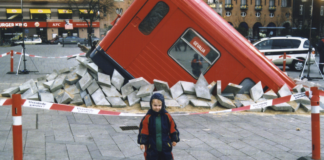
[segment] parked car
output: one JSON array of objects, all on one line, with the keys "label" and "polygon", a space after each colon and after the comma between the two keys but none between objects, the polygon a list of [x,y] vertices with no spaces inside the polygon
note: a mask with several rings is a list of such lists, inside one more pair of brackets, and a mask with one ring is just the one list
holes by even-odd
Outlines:
[{"label": "parked car", "polygon": [[[259,41],[254,43],[253,45],[269,59],[275,64],[278,65],[283,65],[283,57],[285,51],[286,53],[286,65],[290,67],[288,68],[295,70],[300,71],[304,68],[304,63],[308,55],[308,52],[310,43],[308,39],[307,38],[297,37],[285,36],[287,37],[279,37],[263,38]],[[312,46],[312,52],[310,62],[312,65],[315,61],[315,50]]]},{"label": "parked car", "polygon": [[[91,39],[92,42],[99,41],[103,39],[101,38],[97,38],[96,36],[92,36]],[[88,39],[86,41],[88,44]]]},{"label": "parked car", "polygon": [[59,37],[58,36],[48,41],[49,44],[57,44],[59,41]]},{"label": "parked car", "polygon": [[[31,37],[29,38],[24,38],[24,44],[41,44],[42,43],[42,39],[37,37],[38,38]],[[15,45],[19,45],[23,43],[23,41],[21,40],[17,41],[14,42]]]},{"label": "parked car", "polygon": [[59,38],[58,43],[63,44],[63,43],[66,44],[82,44],[86,43],[86,39],[75,36],[68,36],[64,38]]}]

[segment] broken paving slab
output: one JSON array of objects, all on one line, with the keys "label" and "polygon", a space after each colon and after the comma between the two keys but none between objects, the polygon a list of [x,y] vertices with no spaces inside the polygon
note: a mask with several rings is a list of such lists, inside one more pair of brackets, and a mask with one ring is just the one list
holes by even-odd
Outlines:
[{"label": "broken paving slab", "polygon": [[86,106],[86,107],[94,105],[93,104],[89,94],[87,94],[83,99],[84,103]]},{"label": "broken paving slab", "polygon": [[80,77],[75,73],[77,72],[73,72],[69,74],[68,74],[66,78],[66,82],[71,85],[75,84],[79,81]]},{"label": "broken paving slab", "polygon": [[155,85],[154,87],[154,84],[148,84],[150,85],[141,86],[141,87],[137,93],[136,96],[139,98],[148,96],[152,95],[152,93],[154,89]]},{"label": "broken paving slab", "polygon": [[297,85],[292,89],[294,93],[295,92],[298,93],[305,92],[305,87],[304,89],[303,85],[299,84]]},{"label": "broken paving slab", "polygon": [[184,81],[180,81],[184,94],[195,94],[195,84],[191,82]]},{"label": "broken paving slab", "polygon": [[105,96],[101,90],[102,89],[99,89],[97,90],[92,94],[91,95],[92,100],[94,101],[95,105],[106,106],[110,106],[110,104],[105,97]]},{"label": "broken paving slab", "polygon": [[163,90],[168,93],[170,93],[170,89],[168,83],[168,82],[163,81],[155,79],[154,78],[153,82],[155,86],[156,90]]},{"label": "broken paving slab", "polygon": [[173,108],[176,107],[180,108],[181,107],[176,100],[165,100],[165,106],[169,108]]},{"label": "broken paving slab", "polygon": [[40,96],[40,100],[43,102],[55,103],[54,100],[54,95],[51,93],[40,93],[39,96]]},{"label": "broken paving slab", "polygon": [[54,82],[50,88],[51,92],[55,92],[55,91],[64,87],[64,86],[66,75],[61,75],[57,77]]},{"label": "broken paving slab", "polygon": [[280,89],[278,92],[278,94],[280,97],[284,97],[290,95],[291,95],[291,91],[290,90],[286,84],[284,84]]},{"label": "broken paving slab", "polygon": [[247,100],[240,101],[244,107],[245,106],[251,105],[256,103],[251,99]]},{"label": "broken paving slab", "polygon": [[88,88],[87,86],[87,92],[91,95],[100,88],[99,87],[99,86],[95,80],[94,79]]},{"label": "broken paving slab", "polygon": [[101,86],[102,90],[106,96],[107,97],[122,97],[122,96],[117,90],[114,86],[107,87],[105,86]]},{"label": "broken paving slab", "polygon": [[69,93],[70,94],[74,95],[75,94],[79,94],[80,92],[80,90],[75,86],[77,85],[72,85],[70,86],[66,88],[65,87],[65,91]]},{"label": "broken paving slab", "polygon": [[41,82],[39,81],[35,83],[37,84],[36,85],[38,90],[45,89],[45,86],[42,84],[45,82]]},{"label": "broken paving slab", "polygon": [[215,91],[216,86],[216,82],[214,81],[207,86],[207,87],[209,90],[212,95],[214,90]]},{"label": "broken paving slab", "polygon": [[129,105],[129,106],[133,106],[135,104],[140,102],[140,98],[137,98],[136,95],[138,91],[134,91],[134,92],[128,95],[127,97]]},{"label": "broken paving slab", "polygon": [[43,83],[44,87],[48,88],[49,90],[50,88],[54,82],[56,80],[51,80],[47,82],[45,82]]},{"label": "broken paving slab", "polygon": [[223,93],[233,93],[235,95],[243,88],[241,87],[243,86],[232,83],[229,83],[222,92]]},{"label": "broken paving slab", "polygon": [[58,71],[59,74],[68,73],[71,71],[71,68],[65,68]]},{"label": "broken paving slab", "polygon": [[127,106],[127,104],[119,97],[106,97],[106,98],[109,102],[111,105],[111,107],[116,108],[123,108]]},{"label": "broken paving slab", "polygon": [[209,104],[207,102],[200,100],[195,99],[191,99],[190,101],[193,106],[196,107],[209,108],[210,109],[211,108]]},{"label": "broken paving slab", "polygon": [[300,104],[300,108],[301,108],[306,112],[311,112],[311,105],[304,104]]},{"label": "broken paving slab", "polygon": [[60,102],[62,104],[67,104],[71,102],[73,100],[74,96],[66,92],[64,92]]},{"label": "broken paving slab", "polygon": [[300,108],[301,104],[302,103],[298,103],[294,101],[289,101],[291,102],[286,102],[290,105],[292,105],[290,106],[294,109],[291,111],[295,112]]},{"label": "broken paving slab", "polygon": [[121,92],[123,96],[127,96],[133,92],[134,92],[134,89],[132,85],[128,83],[126,84],[125,85],[121,87]]},{"label": "broken paving slab", "polygon": [[83,99],[88,93],[85,91],[81,91],[80,94],[81,98]]},{"label": "broken paving slab", "polygon": [[73,97],[73,99],[70,103],[70,104],[81,105],[83,104],[83,101],[80,94],[74,94]]},{"label": "broken paving slab", "polygon": [[235,100],[234,103],[237,108],[244,106],[239,100]]},{"label": "broken paving slab", "polygon": [[96,74],[98,73],[98,66],[94,63],[87,63],[86,67]]},{"label": "broken paving slab", "polygon": [[86,67],[82,65],[78,65],[78,67],[76,69],[76,74],[81,77],[82,77],[86,74],[84,73],[87,73],[87,68]]},{"label": "broken paving slab", "polygon": [[287,111],[292,112],[293,111],[293,107],[289,104],[285,102],[286,103],[283,103],[272,106],[270,107],[276,111]]},{"label": "broken paving slab", "polygon": [[76,59],[80,64],[86,67],[89,62],[88,63],[88,58],[77,56]]},{"label": "broken paving slab", "polygon": [[186,95],[182,95],[180,96],[176,99],[181,108],[182,108],[186,107],[189,103],[189,100],[187,96]]},{"label": "broken paving slab", "polygon": [[216,95],[219,94],[221,94],[221,80],[218,80],[216,84]]},{"label": "broken paving slab", "polygon": [[234,98],[235,100],[244,101],[251,100],[250,96],[247,94],[236,94]]},{"label": "broken paving slab", "polygon": [[181,95],[183,94],[183,91],[180,80],[179,82],[178,82],[171,87],[170,90],[171,94],[173,99],[175,99]]},{"label": "broken paving slab", "polygon": [[233,100],[235,99],[235,95],[232,93],[221,93],[222,96],[227,98]]},{"label": "broken paving slab", "polygon": [[196,85],[200,85],[208,87],[207,86],[209,85],[207,81],[203,75],[204,74],[200,74],[200,75],[196,83]]},{"label": "broken paving slab", "polygon": [[26,99],[37,93],[37,89],[36,91],[31,88],[28,89],[28,90],[24,92],[21,96],[22,99]]},{"label": "broken paving slab", "polygon": [[39,101],[38,93],[36,93],[32,95],[27,98],[29,100]]},{"label": "broken paving slab", "polygon": [[201,98],[209,100],[211,100],[211,95],[208,88],[206,87],[208,86],[197,84],[195,86],[195,90],[197,98]]},{"label": "broken paving slab", "polygon": [[141,101],[147,102],[151,102],[150,101],[152,94],[151,95],[143,97],[141,97]]},{"label": "broken paving slab", "polygon": [[231,100],[224,97],[218,94],[216,96],[217,100],[220,104],[222,106],[229,109],[236,108],[236,107]]},{"label": "broken paving slab", "polygon": [[111,86],[110,75],[109,75],[102,73],[98,72],[98,84],[108,86],[106,87],[110,87]]},{"label": "broken paving slab", "polygon": [[98,74],[93,72],[94,71],[92,71],[88,69],[88,73],[92,76],[91,77],[97,81],[98,81]]},{"label": "broken paving slab", "polygon": [[[28,90],[29,88],[33,88],[36,87],[37,90],[37,87],[34,80],[32,79],[31,79],[21,85],[19,87],[19,91],[24,92]],[[36,89],[32,89],[34,90]]]},{"label": "broken paving slab", "polygon": [[295,100],[295,102],[308,105],[311,105],[311,100],[307,97],[302,97],[300,98]]},{"label": "broken paving slab", "polygon": [[47,76],[46,80],[48,81],[55,80],[55,79],[58,75],[57,71],[55,69],[54,72],[53,72],[49,75]]},{"label": "broken paving slab", "polygon": [[137,78],[129,80],[129,82],[127,82],[137,89],[140,89],[140,87],[151,84],[145,79],[142,77],[138,77],[140,78]]},{"label": "broken paving slab", "polygon": [[11,97],[12,94],[16,94],[19,90],[19,87],[10,87],[12,88],[5,89],[3,93],[1,93],[2,97]]},{"label": "broken paving slab", "polygon": [[123,85],[125,78],[115,69],[113,72],[113,73],[112,77],[111,82],[116,88],[116,89],[120,91],[121,90],[121,86]]},{"label": "broken paving slab", "polygon": [[150,102],[145,102],[141,101],[140,103],[142,111],[143,110],[149,110],[150,108]]},{"label": "broken paving slab", "polygon": [[263,91],[262,85],[260,80],[258,83],[253,86],[250,90],[250,94],[252,99],[255,101],[256,101],[263,96],[264,92]]},{"label": "broken paving slab", "polygon": [[92,81],[92,80],[91,76],[87,73],[85,73],[85,74],[78,82],[81,89],[82,90],[84,90],[91,85]]},{"label": "broken paving slab", "polygon": [[263,94],[263,98],[268,99],[274,99],[278,98],[278,95],[272,90],[270,90],[268,91]]}]

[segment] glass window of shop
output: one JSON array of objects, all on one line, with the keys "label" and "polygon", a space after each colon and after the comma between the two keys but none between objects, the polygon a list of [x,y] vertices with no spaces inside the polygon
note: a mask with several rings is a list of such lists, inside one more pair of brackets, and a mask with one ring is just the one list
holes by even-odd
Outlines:
[{"label": "glass window of shop", "polygon": [[21,9],[6,9],[6,18],[9,20],[21,20],[22,18],[22,13]]},{"label": "glass window of shop", "polygon": [[88,10],[84,9],[80,9],[79,12],[80,10],[79,14],[79,18],[82,19],[87,19],[91,18],[89,17],[92,13],[93,15],[93,11],[91,9],[90,14],[88,14]]},{"label": "glass window of shop", "polygon": [[63,37],[63,34],[66,34],[68,36],[75,36],[79,37],[79,31],[78,30],[80,29],[76,28],[72,29],[74,30],[65,30],[65,28],[59,28],[58,31],[59,36],[62,37]]},{"label": "glass window of shop", "polygon": [[66,9],[58,9],[58,19],[72,19],[72,12],[73,14],[72,10]]},{"label": "glass window of shop", "polygon": [[50,9],[30,9],[30,19],[35,20],[43,20],[50,19],[51,11]]}]

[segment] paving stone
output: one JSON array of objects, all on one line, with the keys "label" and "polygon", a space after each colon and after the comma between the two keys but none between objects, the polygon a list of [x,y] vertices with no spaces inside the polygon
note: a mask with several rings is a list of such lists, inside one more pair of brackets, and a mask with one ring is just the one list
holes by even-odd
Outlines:
[{"label": "paving stone", "polygon": [[290,105],[291,105],[293,113],[294,112],[296,112],[299,108],[301,105],[301,104],[294,101],[289,101],[291,102],[286,102]]},{"label": "paving stone", "polygon": [[87,73],[85,73],[85,74],[78,82],[80,86],[81,90],[84,90],[91,85],[92,81],[92,80],[91,76]]},{"label": "paving stone", "polygon": [[170,90],[171,94],[173,99],[175,99],[181,95],[183,94],[183,91],[180,80],[179,82],[178,82],[171,87]]},{"label": "paving stone", "polygon": [[304,104],[300,104],[300,108],[301,108],[306,112],[311,112],[311,105]]},{"label": "paving stone", "polygon": [[62,89],[60,89],[54,92],[53,93],[54,98],[58,96],[63,94],[65,91]]},{"label": "paving stone", "polygon": [[30,88],[28,90],[24,92],[21,96],[22,99],[26,99],[33,95],[37,93],[37,90],[32,90],[34,89]]},{"label": "paving stone", "polygon": [[211,95],[212,93],[213,95],[214,90],[216,94],[216,89],[215,91],[216,86],[216,82],[214,81],[207,86],[207,87],[209,90]]},{"label": "paving stone", "polygon": [[221,80],[218,80],[216,84],[216,94],[221,94]]},{"label": "paving stone", "polygon": [[95,91],[91,96],[92,99],[95,104],[95,105],[106,106],[110,106],[110,104],[105,97],[105,95],[103,93],[101,89],[99,89]]},{"label": "paving stone", "polygon": [[75,94],[79,94],[80,92],[80,90],[75,86],[77,85],[72,85],[67,88],[64,88],[66,89],[64,90],[70,94],[74,95]]},{"label": "paving stone", "polygon": [[112,77],[111,82],[116,88],[116,89],[120,91],[121,90],[121,86],[123,85],[125,78],[116,70],[114,70],[113,73]]},{"label": "paving stone", "polygon": [[94,73],[94,72],[88,69],[88,73],[92,76],[91,77],[97,81],[98,81],[98,73]]},{"label": "paving stone", "polygon": [[153,82],[155,86],[156,90],[163,90],[168,93],[170,93],[170,89],[168,83],[167,82],[155,79],[154,78]]},{"label": "paving stone", "polygon": [[210,109],[211,108],[207,102],[200,100],[195,99],[191,99],[190,102],[194,107],[195,107],[209,108]]},{"label": "paving stone", "polygon": [[141,86],[141,87],[137,93],[136,97],[137,96],[139,98],[152,95],[152,93],[154,89],[154,84],[148,84],[150,85]]},{"label": "paving stone", "polygon": [[305,87],[304,89],[303,85],[300,84],[296,85],[293,89],[292,88],[293,92],[302,93],[300,92],[305,92]]},{"label": "paving stone", "polygon": [[280,89],[278,92],[278,94],[280,97],[284,97],[290,95],[291,95],[291,91],[290,90],[286,84],[284,84]]},{"label": "paving stone", "polygon": [[102,73],[98,72],[98,84],[103,85],[109,87],[111,86],[110,75],[109,75]]},{"label": "paving stone", "polygon": [[87,86],[87,92],[91,95],[97,90],[99,89],[99,86],[95,80],[94,79],[88,88]]},{"label": "paving stone", "polygon": [[19,87],[12,87],[5,90],[5,91],[1,93],[2,97],[11,97],[12,94],[16,94],[19,90]]},{"label": "paving stone", "polygon": [[128,83],[132,85],[134,88],[139,89],[140,89],[140,87],[151,84],[145,79],[146,78],[140,77],[138,78],[137,78],[129,80],[129,82]]},{"label": "paving stone", "polygon": [[250,90],[250,94],[252,99],[255,101],[256,101],[263,96],[264,92],[263,91],[262,85],[260,80],[258,83],[253,86]]},{"label": "paving stone", "polygon": [[43,76],[39,77],[37,79],[38,83],[40,81],[46,81],[46,79],[48,75]]},{"label": "paving stone", "polygon": [[293,110],[292,106],[290,104],[286,103],[280,103],[282,104],[278,104],[270,107],[276,111],[288,111],[292,112]]},{"label": "paving stone", "polygon": [[231,100],[222,96],[218,94],[216,96],[217,100],[221,105],[222,106],[229,109],[236,108],[236,107]]},{"label": "paving stone", "polygon": [[256,101],[255,102],[257,103],[266,101],[268,100],[264,98],[260,98]]},{"label": "paving stone", "polygon": [[141,97],[141,101],[148,102],[150,102],[151,96],[154,94],[152,93],[151,95],[143,97]]},{"label": "paving stone", "polygon": [[71,71],[71,68],[65,68],[58,71],[59,74],[67,73]]},{"label": "paving stone", "polygon": [[35,86],[37,88],[35,84],[35,81],[32,79],[29,80],[21,85],[19,87],[19,91],[24,92],[28,90],[30,88]]},{"label": "paving stone", "polygon": [[38,94],[40,95],[40,100],[43,102],[55,103],[54,100],[54,95],[51,93],[42,93]]},{"label": "paving stone", "polygon": [[38,90],[38,93],[51,93],[49,89],[47,88],[42,89]]},{"label": "paving stone", "polygon": [[117,90],[114,86],[109,87],[103,86],[101,86],[102,90],[106,96],[107,97],[122,97],[122,96]]},{"label": "paving stone", "polygon": [[223,93],[233,93],[235,96],[242,88],[242,86],[240,85],[235,84],[231,83],[229,83],[222,92]]},{"label": "paving stone", "polygon": [[55,92],[55,91],[64,87],[64,83],[65,81],[66,75],[59,75],[55,80],[51,87],[50,88],[51,92]]},{"label": "paving stone", "polygon": [[176,100],[165,100],[165,103],[166,107],[172,108],[176,107],[180,108],[181,107]]},{"label": "paving stone", "polygon": [[126,84],[125,85],[121,87],[121,92],[123,96],[127,96],[133,92],[134,92],[134,89],[132,85],[128,83]]},{"label": "paving stone", "polygon": [[211,95],[208,88],[206,87],[208,86],[197,84],[196,83],[195,88],[197,98],[208,99],[206,100],[211,100]]},{"label": "paving stone", "polygon": [[186,107],[189,103],[189,100],[187,96],[186,95],[182,95],[180,96],[176,99],[181,108],[182,108]]},{"label": "paving stone", "polygon": [[81,98],[83,99],[88,93],[85,91],[81,91],[80,94]]},{"label": "paving stone", "polygon": [[127,106],[127,105],[121,98],[117,97],[106,97],[106,98],[109,102],[111,105],[111,107],[116,108],[123,108]]},{"label": "paving stone", "polygon": [[60,102],[62,104],[67,104],[71,102],[73,100],[74,96],[69,94],[70,93],[64,92]]},{"label": "paving stone", "polygon": [[184,94],[195,94],[195,84],[191,82],[181,81],[180,81]]},{"label": "paving stone", "polygon": [[200,75],[196,83],[196,85],[200,85],[208,87],[207,86],[209,85],[203,74],[200,74]]},{"label": "paving stone", "polygon": [[44,82],[43,84],[46,88],[50,89],[50,88],[54,82],[56,80],[51,80],[47,82]]},{"label": "paving stone", "polygon": [[92,71],[93,72],[97,74],[98,72],[98,66],[94,63],[87,63],[86,67]]},{"label": "paving stone", "polygon": [[140,103],[142,111],[143,110],[149,110],[150,108],[150,102],[146,102],[142,101]]},{"label": "paving stone", "polygon": [[78,56],[77,55],[76,59],[80,64],[86,67],[88,63],[89,63],[87,58]]},{"label": "paving stone", "polygon": [[247,100],[251,100],[250,96],[247,94],[236,94],[234,98],[236,100],[242,101]]},{"label": "paving stone", "polygon": [[55,80],[55,79],[58,75],[57,71],[55,69],[54,72],[53,72],[45,79],[48,81]]},{"label": "paving stone", "polygon": [[38,82],[40,81],[36,82],[36,85],[38,90],[45,89],[45,86],[42,84],[46,81],[42,82]]},{"label": "paving stone", "polygon": [[255,104],[255,102],[251,99],[248,100],[240,101],[241,102],[243,106],[247,106],[253,104]]},{"label": "paving stone", "polygon": [[65,92],[63,89],[60,89],[58,90],[54,93],[53,94],[55,99],[57,103],[61,103],[63,97]]},{"label": "paving stone", "polygon": [[76,84],[80,79],[80,77],[75,73],[77,72],[73,72],[69,74],[68,74],[66,78],[66,82],[71,85]]},{"label": "paving stone", "polygon": [[36,93],[32,95],[25,99],[31,100],[38,101],[39,101],[38,93]]},{"label": "paving stone", "polygon": [[237,108],[244,106],[243,105],[239,100],[235,100],[234,103]]},{"label": "paving stone", "polygon": [[93,104],[89,94],[87,94],[83,99],[84,102],[87,107],[90,106],[94,105]]},{"label": "paving stone", "polygon": [[311,104],[311,102],[309,98],[307,97],[302,97],[299,99],[295,100],[295,102],[304,104],[309,105]]},{"label": "paving stone", "polygon": [[87,72],[87,68],[86,67],[82,65],[78,65],[76,69],[76,74],[81,77],[83,77]]},{"label": "paving stone", "polygon": [[207,102],[211,108],[211,109],[217,106],[218,101],[217,100],[215,96],[213,95],[211,95],[211,101]]},{"label": "paving stone", "polygon": [[235,99],[235,95],[232,93],[221,93],[222,96],[227,98],[233,100]]},{"label": "paving stone", "polygon": [[140,98],[137,98],[136,95],[138,91],[134,91],[134,92],[128,95],[127,97],[129,105],[129,106],[133,106],[135,104],[140,102]]},{"label": "paving stone", "polygon": [[168,92],[164,92],[164,94],[163,94],[165,99],[173,99],[170,93]]},{"label": "paving stone", "polygon": [[274,99],[278,98],[278,95],[272,90],[271,90],[267,91],[267,92],[263,94],[263,98],[268,99]]},{"label": "paving stone", "polygon": [[78,94],[74,94],[73,96],[73,100],[69,103],[77,105],[82,105],[83,103],[83,101],[80,94],[76,93]]}]

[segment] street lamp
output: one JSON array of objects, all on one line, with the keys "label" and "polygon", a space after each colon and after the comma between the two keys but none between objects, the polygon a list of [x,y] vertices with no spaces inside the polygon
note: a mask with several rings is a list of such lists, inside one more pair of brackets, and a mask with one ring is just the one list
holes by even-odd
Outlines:
[{"label": "street lamp", "polygon": [[21,12],[22,16],[22,30],[23,34],[22,32],[23,40],[22,39],[23,43],[22,41],[23,54],[24,68],[25,69],[20,72],[23,74],[29,74],[29,72],[26,68],[26,64],[25,53],[25,49],[24,36],[25,38],[24,31],[23,16],[23,5],[22,0],[21,1],[21,8],[22,14]]}]

